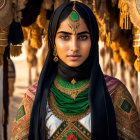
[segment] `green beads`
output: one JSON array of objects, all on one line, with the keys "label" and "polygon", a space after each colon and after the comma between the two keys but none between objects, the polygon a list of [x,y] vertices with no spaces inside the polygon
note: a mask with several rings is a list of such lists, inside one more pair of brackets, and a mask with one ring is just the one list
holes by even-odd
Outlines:
[{"label": "green beads", "polygon": [[79,19],[79,16],[77,12],[72,12],[70,16],[71,20],[75,21]]}]

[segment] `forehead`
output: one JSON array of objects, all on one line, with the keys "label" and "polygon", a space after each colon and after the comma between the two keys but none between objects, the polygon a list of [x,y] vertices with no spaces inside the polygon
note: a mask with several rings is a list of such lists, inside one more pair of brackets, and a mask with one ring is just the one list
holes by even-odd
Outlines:
[{"label": "forehead", "polygon": [[[67,18],[63,21],[62,21],[57,31],[57,32],[61,31],[65,31],[73,33],[74,32],[70,27],[68,24],[68,20],[70,19]],[[84,20],[80,17],[80,24],[77,29],[76,32],[89,31],[87,26]]]}]

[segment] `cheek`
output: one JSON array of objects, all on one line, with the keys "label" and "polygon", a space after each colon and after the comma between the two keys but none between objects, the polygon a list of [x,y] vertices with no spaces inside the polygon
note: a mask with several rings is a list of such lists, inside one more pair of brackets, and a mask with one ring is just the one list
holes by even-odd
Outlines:
[{"label": "cheek", "polygon": [[55,42],[58,56],[61,57],[65,54],[67,44],[63,41],[56,40],[56,42]]},{"label": "cheek", "polygon": [[83,55],[87,58],[89,54],[91,47],[91,41],[89,41],[82,44],[82,46],[83,49],[82,50]]}]

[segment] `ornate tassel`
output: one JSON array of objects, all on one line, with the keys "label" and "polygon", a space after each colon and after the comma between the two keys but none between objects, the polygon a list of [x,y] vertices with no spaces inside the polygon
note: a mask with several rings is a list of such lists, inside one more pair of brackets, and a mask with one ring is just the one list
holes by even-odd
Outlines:
[{"label": "ornate tassel", "polygon": [[10,26],[9,33],[9,38],[8,39],[11,44],[12,42],[12,46],[13,45],[21,44],[24,40],[22,29],[20,23],[13,21]]},{"label": "ornate tassel", "polygon": [[120,8],[120,25],[121,29],[130,30],[131,28],[131,22],[129,17],[128,8],[128,4],[126,3],[122,3],[124,2],[119,1],[118,7]]},{"label": "ornate tassel", "polygon": [[22,46],[16,46],[10,45],[10,55],[16,57],[14,56],[18,56],[23,52],[21,50]]}]

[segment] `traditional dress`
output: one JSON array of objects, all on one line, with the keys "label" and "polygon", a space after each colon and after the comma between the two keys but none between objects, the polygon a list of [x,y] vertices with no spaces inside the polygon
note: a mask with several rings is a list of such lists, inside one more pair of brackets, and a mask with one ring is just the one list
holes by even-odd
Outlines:
[{"label": "traditional dress", "polygon": [[[98,46],[99,34],[97,22],[93,12],[84,4],[77,2],[68,2],[58,7],[51,17],[48,29],[48,45],[49,49],[38,83],[34,84],[27,92],[21,104],[17,114],[16,120],[14,121],[12,139],[19,139],[40,140],[50,139],[63,140],[84,140],[88,139],[95,140],[118,140],[118,137],[126,139],[140,140],[140,124],[137,111],[133,101],[125,86],[119,81],[108,76],[104,76],[99,64]],[[90,51],[88,56],[84,62],[76,67],[71,67],[63,62],[59,57],[59,61],[57,57],[55,40],[57,31],[61,23],[67,18],[69,18],[68,26],[74,30],[76,35],[79,35],[76,32],[80,22],[79,16],[83,19],[88,29],[90,35],[91,45]],[[78,47],[80,52],[80,44]],[[71,82],[74,86],[70,85]],[[75,54],[76,52],[71,52]],[[58,62],[54,61],[58,60]]]},{"label": "traditional dress", "polygon": [[[52,92],[50,90],[49,101],[47,105],[46,103],[46,112],[48,112],[45,119],[46,121],[46,130],[48,131],[48,135],[46,137],[47,139],[54,140],[90,140],[91,138],[91,115],[89,107],[87,110],[80,114],[76,115],[67,115],[60,110],[59,109],[55,103]],[[109,76],[105,75],[105,79],[107,87],[109,92],[114,106],[116,118],[117,132],[118,135],[120,139],[129,140],[140,140],[140,121],[139,119],[137,110],[135,105],[130,94],[124,85],[118,80]],[[14,140],[27,139],[29,134],[30,119],[33,103],[35,96],[37,87],[37,83],[34,84],[34,85],[29,88],[24,97],[21,103],[16,116],[16,119],[14,120],[12,132],[12,140]]]}]

